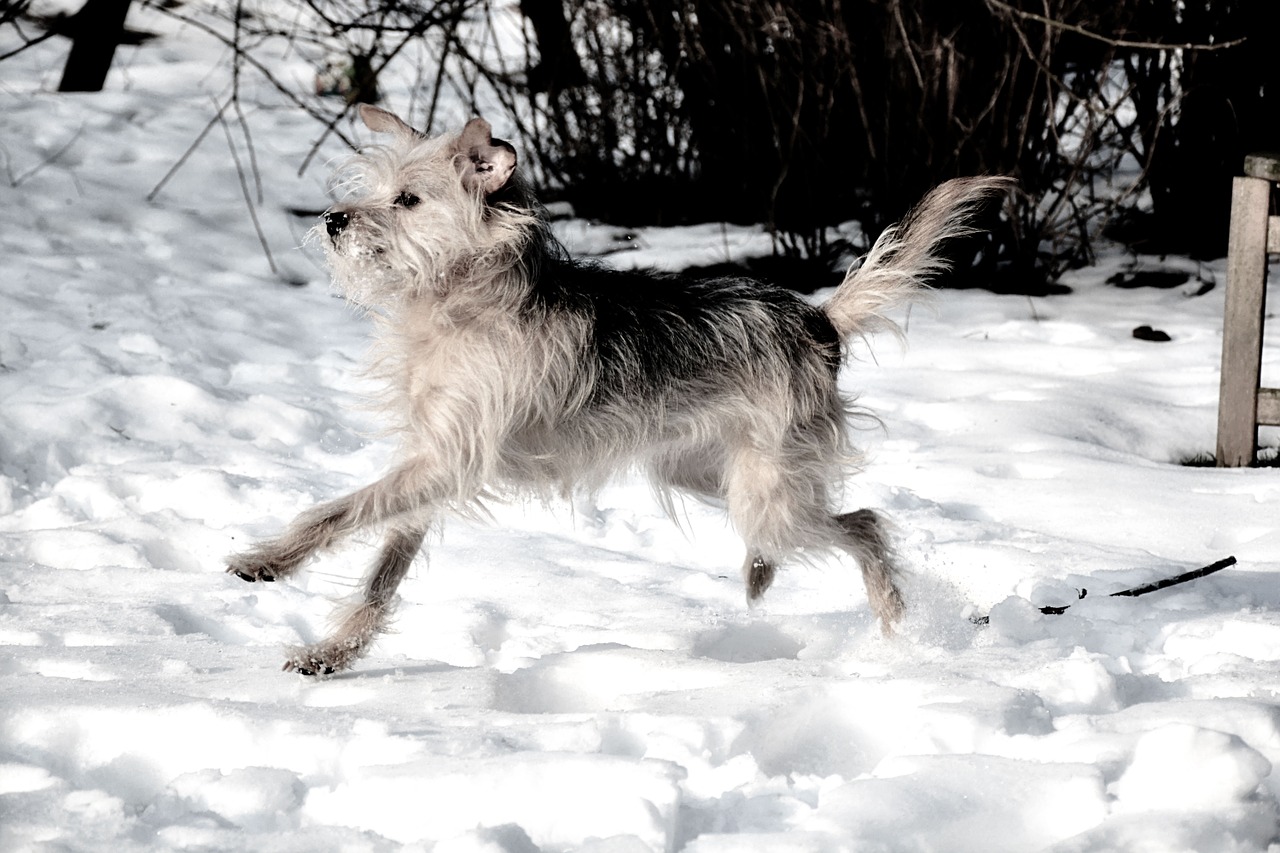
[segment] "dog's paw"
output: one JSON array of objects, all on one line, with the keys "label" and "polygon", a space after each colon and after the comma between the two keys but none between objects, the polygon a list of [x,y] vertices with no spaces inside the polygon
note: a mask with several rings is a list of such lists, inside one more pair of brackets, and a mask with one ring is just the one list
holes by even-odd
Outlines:
[{"label": "dog's paw", "polygon": [[272,543],[264,543],[247,551],[228,558],[226,571],[248,582],[271,582],[288,577],[295,572],[300,563],[299,559],[287,551],[283,551]]},{"label": "dog's paw", "polygon": [[333,639],[313,645],[292,648],[281,670],[315,678],[325,678],[348,669],[361,657],[364,651],[364,644],[353,638],[349,638],[344,641]]},{"label": "dog's paw", "polygon": [[259,562],[240,559],[232,559],[226,569],[226,573],[233,574],[247,582],[275,582],[276,574],[270,567]]},{"label": "dog's paw", "polygon": [[748,557],[747,562],[744,566],[744,576],[748,602],[753,604],[759,601],[772,584],[776,576],[776,566],[759,556]]},{"label": "dog's paw", "polygon": [[308,654],[294,655],[283,664],[282,671],[287,672],[294,672],[300,675],[316,678],[324,678],[334,674],[337,670],[326,662]]}]

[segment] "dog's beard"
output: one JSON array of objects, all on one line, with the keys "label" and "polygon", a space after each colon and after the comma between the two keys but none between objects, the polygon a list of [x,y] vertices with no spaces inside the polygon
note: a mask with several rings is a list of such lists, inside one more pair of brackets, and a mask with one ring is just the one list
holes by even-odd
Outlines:
[{"label": "dog's beard", "polygon": [[374,309],[395,301],[397,279],[375,253],[365,253],[350,255],[331,253],[329,259],[333,287],[349,302],[363,309]]},{"label": "dog's beard", "polygon": [[362,309],[376,309],[394,306],[416,292],[415,282],[418,277],[413,269],[402,264],[403,256],[390,251],[376,229],[354,223],[339,234],[331,236],[323,224],[317,226],[308,233],[308,241],[320,243],[325,253],[334,289],[348,301]]}]

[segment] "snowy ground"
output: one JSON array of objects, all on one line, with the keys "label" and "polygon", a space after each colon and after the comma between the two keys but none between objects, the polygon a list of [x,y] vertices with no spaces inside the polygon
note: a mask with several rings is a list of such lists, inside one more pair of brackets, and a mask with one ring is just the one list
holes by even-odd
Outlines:
[{"label": "snowy ground", "polygon": [[[318,638],[335,599],[349,592],[369,555],[365,541],[323,559],[296,582],[251,586],[223,573],[221,559],[310,505],[374,478],[389,454],[357,408],[366,324],[331,296],[315,258],[296,247],[309,224],[286,209],[324,207],[323,170],[293,176],[315,127],[289,111],[252,110],[265,197],[260,216],[281,273],[268,272],[219,127],[151,203],[144,199],[210,118],[211,50],[190,33],[125,53],[106,94],[49,95],[62,57],[57,42],[0,65],[0,533],[0,850],[396,850],[630,853],[645,851],[1250,851],[1280,848],[1280,472],[1183,467],[1184,458],[1213,452],[1224,267],[1165,260],[1193,277],[1176,290],[1122,290],[1103,283],[1114,272],[1163,262],[1116,253],[1069,278],[1074,294],[1037,300],[948,291],[909,317],[909,348],[878,339],[843,379],[887,424],[864,435],[872,462],[848,488],[848,505],[881,507],[898,522],[912,603],[899,637],[885,640],[872,625],[855,568],[837,561],[783,572],[762,608],[747,610],[736,574],[741,546],[716,512],[690,504],[683,531],[663,518],[642,485],[626,480],[578,508],[499,507],[496,525],[451,522],[404,587],[398,627],[355,672],[322,683],[279,672],[284,646]],[[641,233],[618,262],[682,265],[760,246],[759,233],[711,228]],[[1105,594],[1230,556],[1240,564],[1213,576],[1139,599]],[[612,232],[570,222],[565,235],[580,246],[597,245]],[[1273,323],[1266,370],[1280,380],[1280,324]],[[1172,335],[1169,344],[1134,340],[1131,329],[1147,323]]]}]

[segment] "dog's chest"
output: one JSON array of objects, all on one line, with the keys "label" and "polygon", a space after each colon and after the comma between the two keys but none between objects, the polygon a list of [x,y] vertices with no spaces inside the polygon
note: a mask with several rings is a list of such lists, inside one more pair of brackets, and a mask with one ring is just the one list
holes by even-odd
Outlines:
[{"label": "dog's chest", "polygon": [[388,361],[396,368],[391,378],[406,410],[411,413],[449,402],[480,401],[506,395],[520,367],[519,356],[499,321],[492,317],[478,316],[462,319],[440,310],[425,310],[434,306],[422,306],[422,310],[400,317],[383,340],[383,346],[390,348]]}]

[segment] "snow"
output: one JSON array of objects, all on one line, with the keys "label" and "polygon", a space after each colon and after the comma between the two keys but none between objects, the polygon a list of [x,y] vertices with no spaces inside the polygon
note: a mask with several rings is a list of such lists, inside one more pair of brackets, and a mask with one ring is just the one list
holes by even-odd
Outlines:
[{"label": "snow", "polygon": [[[264,190],[258,217],[279,271],[267,267],[220,127],[148,202],[147,198],[211,117],[221,51],[197,31],[148,17],[166,39],[122,53],[104,94],[53,95],[64,46],[53,41],[4,63],[0,118],[5,183],[0,226],[0,850],[433,850],[439,853],[641,853],[645,851],[1253,851],[1280,848],[1280,614],[1280,479],[1274,469],[1222,470],[1180,464],[1214,448],[1224,264],[1129,256],[1117,248],[1067,279],[1073,294],[1036,299],[944,291],[906,316],[907,347],[885,337],[859,349],[842,380],[886,425],[860,435],[871,456],[865,472],[847,485],[847,505],[880,507],[897,521],[910,607],[897,637],[879,636],[854,567],[835,559],[785,569],[761,608],[747,609],[737,572],[742,547],[717,511],[689,503],[678,526],[665,518],[642,483],[625,477],[591,503],[497,506],[493,523],[449,521],[405,584],[396,628],[354,672],[322,682],[279,672],[285,646],[321,637],[334,601],[350,593],[369,555],[369,537],[323,558],[295,582],[249,585],[222,572],[222,559],[306,507],[375,478],[391,452],[361,404],[367,323],[332,296],[318,258],[298,247],[310,220],[287,211],[324,208],[324,168],[295,174],[317,128],[263,91],[247,102]],[[713,227],[629,232],[568,220],[564,238],[619,263],[699,264],[768,247],[762,230]],[[1135,265],[1188,270],[1190,281],[1170,290],[1111,288],[1104,280]],[[1230,556],[1240,561],[1229,570],[1137,599],[1107,595]],[[1280,376],[1280,327],[1272,323],[1263,375]],[[1169,332],[1169,344],[1133,339],[1142,324]],[[282,79],[303,79],[297,56],[279,58]],[[343,154],[331,140],[319,162]]]}]

